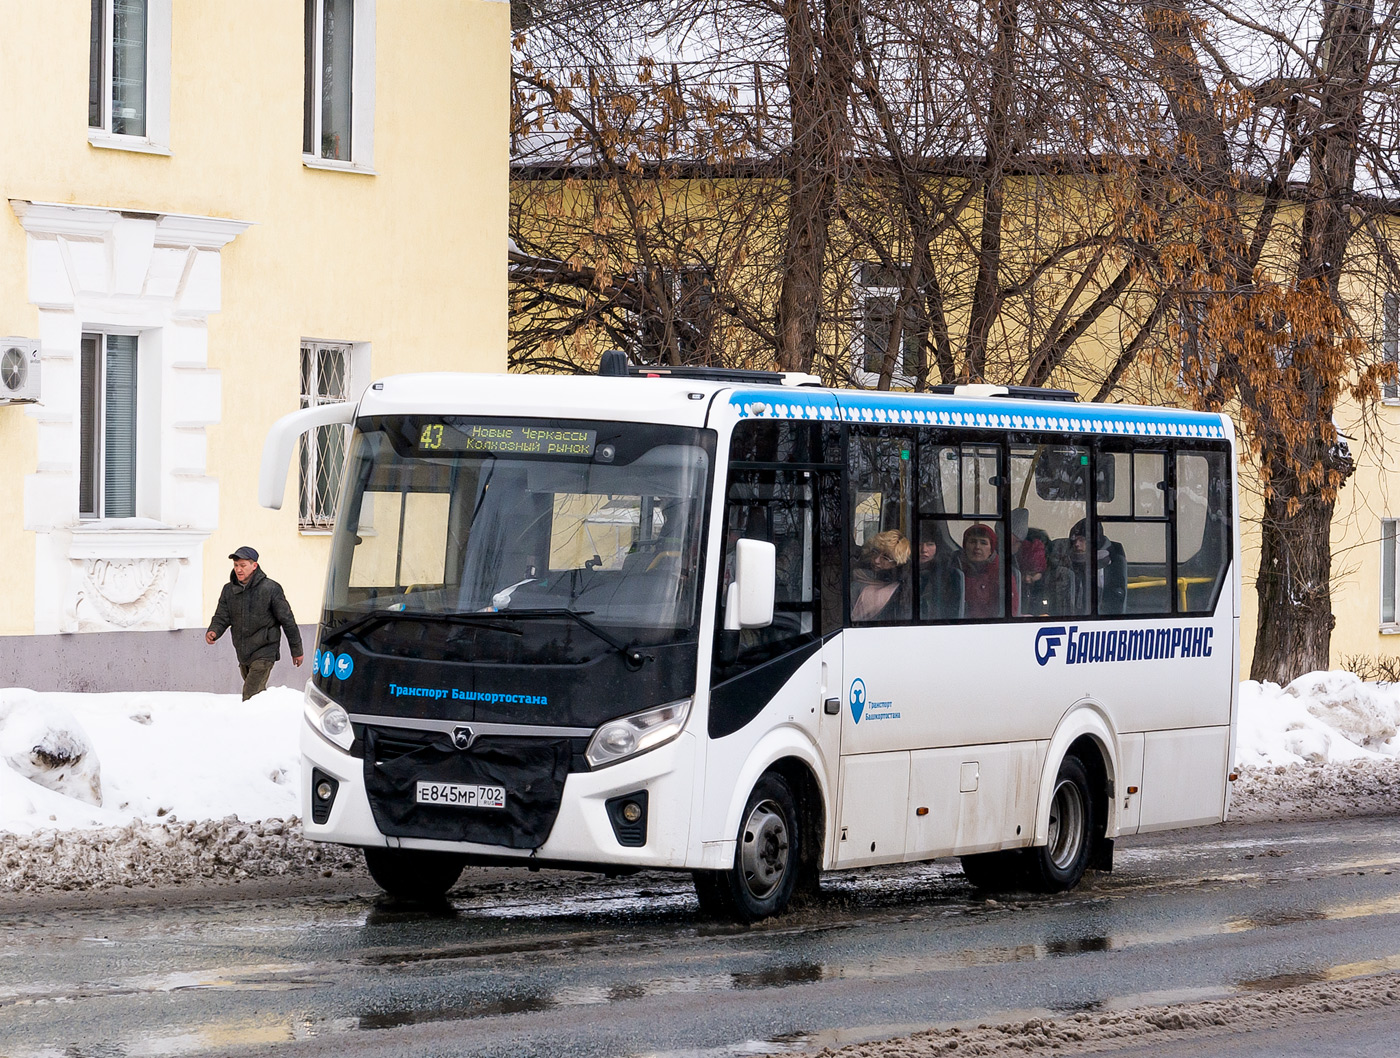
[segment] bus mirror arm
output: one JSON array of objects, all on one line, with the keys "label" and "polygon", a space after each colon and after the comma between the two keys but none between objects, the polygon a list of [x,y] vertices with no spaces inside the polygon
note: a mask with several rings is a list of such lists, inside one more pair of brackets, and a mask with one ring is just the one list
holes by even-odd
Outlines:
[{"label": "bus mirror arm", "polygon": [[729,631],[768,627],[773,621],[776,584],[776,548],[772,542],[740,538],[736,543],[734,577],[726,592],[724,630]]},{"label": "bus mirror arm", "polygon": [[306,408],[283,416],[272,425],[265,440],[261,459],[258,489],[258,501],[261,506],[276,510],[281,508],[291,459],[295,443],[302,434],[318,427],[352,423],[357,405],[349,400]]}]

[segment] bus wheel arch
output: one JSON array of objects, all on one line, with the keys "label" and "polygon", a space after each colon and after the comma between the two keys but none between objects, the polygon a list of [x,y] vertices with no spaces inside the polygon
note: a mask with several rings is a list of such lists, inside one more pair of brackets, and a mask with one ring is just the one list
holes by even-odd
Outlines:
[{"label": "bus wheel arch", "polygon": [[[1111,870],[1113,838],[1117,831],[1115,780],[1117,770],[1116,737],[1106,717],[1095,707],[1077,709],[1062,725],[1050,745],[1040,787],[1033,844],[1025,850],[1032,882],[1038,888],[1054,891],[1073,887],[1085,869]],[[1082,856],[1070,856],[1064,826],[1083,826],[1083,839],[1087,844]]]},{"label": "bus wheel arch", "polygon": [[787,757],[773,762],[758,777],[747,794],[737,821],[734,864],[727,870],[694,872],[695,887],[703,914],[750,922],[782,913],[794,898],[803,899],[815,891],[819,878],[825,818],[820,788],[809,766],[799,758]]}]

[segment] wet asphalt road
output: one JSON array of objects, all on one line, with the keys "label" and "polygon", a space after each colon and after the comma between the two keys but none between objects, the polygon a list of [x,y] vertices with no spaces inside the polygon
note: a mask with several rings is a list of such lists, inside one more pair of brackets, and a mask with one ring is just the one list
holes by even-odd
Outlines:
[{"label": "wet asphalt road", "polygon": [[[1315,823],[1216,827],[1120,841],[1113,875],[1092,875],[1075,893],[984,902],[964,883],[955,862],[828,876],[818,903],[772,923],[746,928],[701,921],[685,876],[652,875],[623,879],[498,872],[475,884],[469,871],[446,913],[396,908],[370,893],[229,900],[183,906],[112,904],[85,910],[0,910],[0,1056],[102,1056],[274,1052],[278,1054],[571,1056],[716,1055],[798,1052],[941,1025],[1205,999],[1400,970],[1400,819],[1376,817]],[[1393,1039],[1394,1018],[1372,1026],[1378,1040]]]}]

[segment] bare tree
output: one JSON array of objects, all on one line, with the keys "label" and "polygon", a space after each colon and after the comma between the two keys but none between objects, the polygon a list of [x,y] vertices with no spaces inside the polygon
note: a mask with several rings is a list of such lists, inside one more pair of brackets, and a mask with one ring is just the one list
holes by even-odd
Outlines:
[{"label": "bare tree", "polygon": [[1375,401],[1384,366],[1377,363],[1363,321],[1375,306],[1375,279],[1386,285],[1397,279],[1376,219],[1386,206],[1375,194],[1358,193],[1359,175],[1393,186],[1387,142],[1394,138],[1393,67],[1384,60],[1394,32],[1394,13],[1376,24],[1373,0],[1242,10],[1213,5],[1188,10],[1185,0],[1146,0],[1141,7],[1147,69],[1170,109],[1172,134],[1154,145],[1174,162],[1177,185],[1192,218],[1175,250],[1173,285],[1190,312],[1190,337],[1182,364],[1187,395],[1200,406],[1234,410],[1256,461],[1263,490],[1262,545],[1258,576],[1259,618],[1251,675],[1280,682],[1329,663],[1332,618],[1330,533],[1338,492],[1352,472],[1352,458],[1334,420],[1340,400],[1350,399],[1365,409]]}]

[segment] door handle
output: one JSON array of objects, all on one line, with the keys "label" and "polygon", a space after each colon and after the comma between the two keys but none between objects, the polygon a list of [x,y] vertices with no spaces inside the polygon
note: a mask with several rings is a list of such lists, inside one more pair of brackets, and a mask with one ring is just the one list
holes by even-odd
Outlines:
[{"label": "door handle", "polygon": [[839,715],[840,711],[840,702],[838,698],[827,698],[824,703],[824,713],[827,715]]}]

